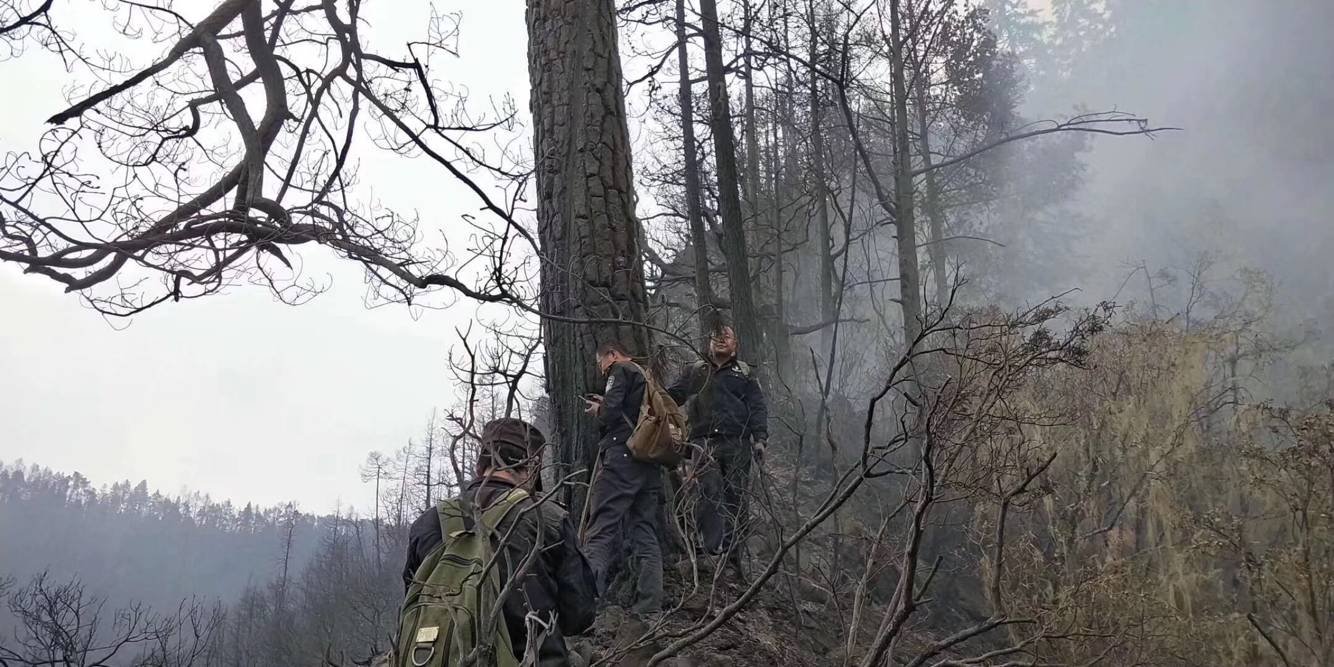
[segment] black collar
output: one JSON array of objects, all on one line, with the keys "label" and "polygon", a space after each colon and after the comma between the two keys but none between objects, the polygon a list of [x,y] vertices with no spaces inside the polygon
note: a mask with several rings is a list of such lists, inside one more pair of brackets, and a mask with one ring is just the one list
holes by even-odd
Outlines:
[{"label": "black collar", "polygon": [[470,490],[475,490],[480,487],[485,486],[490,486],[499,487],[507,489],[511,489],[517,487],[514,483],[508,480],[493,476],[489,477],[479,476],[469,483],[466,487]]},{"label": "black collar", "polygon": [[721,364],[716,364],[711,357],[709,361],[709,365],[714,371],[714,372],[736,366],[738,362],[738,357],[734,355]]}]

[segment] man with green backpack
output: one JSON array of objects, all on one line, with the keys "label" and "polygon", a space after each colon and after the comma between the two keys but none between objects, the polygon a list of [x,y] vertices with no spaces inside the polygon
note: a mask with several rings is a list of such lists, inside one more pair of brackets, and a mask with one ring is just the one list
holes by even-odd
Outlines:
[{"label": "man with green backpack", "polygon": [[407,561],[403,575],[407,590],[393,662],[394,667],[519,667],[526,653],[538,667],[557,667],[571,664],[563,636],[581,634],[592,626],[595,614],[595,585],[592,570],[579,550],[576,532],[565,511],[553,502],[542,502],[534,495],[540,487],[540,453],[546,442],[540,431],[520,419],[496,419],[483,426],[475,480],[459,495],[423,513],[410,528]]}]

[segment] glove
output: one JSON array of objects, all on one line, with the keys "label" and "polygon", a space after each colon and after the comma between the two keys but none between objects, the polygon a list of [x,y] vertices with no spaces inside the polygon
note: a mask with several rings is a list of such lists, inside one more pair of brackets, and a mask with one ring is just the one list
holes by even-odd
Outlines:
[{"label": "glove", "polygon": [[763,438],[756,438],[752,446],[755,457],[759,459],[763,459],[767,448],[767,440]]}]

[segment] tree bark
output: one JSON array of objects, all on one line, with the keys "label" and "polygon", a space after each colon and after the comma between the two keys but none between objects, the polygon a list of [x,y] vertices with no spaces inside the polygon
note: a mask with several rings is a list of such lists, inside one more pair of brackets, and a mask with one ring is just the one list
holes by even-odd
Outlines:
[{"label": "tree bark", "polygon": [[754,24],[750,0],[742,0],[743,18],[743,48],[745,52],[742,59],[743,66],[745,99],[744,116],[745,123],[747,196],[751,219],[758,221],[762,199],[760,190],[761,176],[758,141],[758,127],[755,107],[751,35]]},{"label": "tree bark", "polygon": [[[819,256],[820,321],[829,322],[834,318],[835,304],[833,281],[835,272],[832,252],[833,242],[828,207],[824,140],[821,115],[819,74],[812,68],[810,75],[810,123],[812,196],[816,225],[816,232]],[[815,2],[809,4],[810,48],[810,63],[819,64],[819,31],[815,11]],[[829,334],[822,334],[826,350],[828,346]]]},{"label": "tree bark", "polygon": [[722,249],[728,271],[729,293],[734,327],[743,349],[756,361],[762,358],[764,345],[757,320],[751,286],[743,213],[740,203],[736,152],[722,57],[722,46],[715,0],[700,0],[700,7],[705,45],[705,57],[710,103],[710,115],[716,159],[720,216],[722,220]]},{"label": "tree bark", "polygon": [[[572,475],[585,482],[592,467],[597,434],[595,422],[583,414],[582,394],[603,389],[592,359],[598,343],[618,339],[637,355],[650,353],[651,338],[643,323],[647,321],[640,227],[635,213],[631,158],[616,30],[615,7],[612,0],[527,0],[527,19],[539,238],[542,256],[540,309],[543,315],[546,385],[552,408],[557,480]],[[576,516],[582,509],[586,488],[578,484],[567,487],[564,500]]]},{"label": "tree bark", "polygon": [[[772,273],[774,309],[774,321],[771,328],[777,376],[787,383],[791,378],[791,347],[787,311],[787,297],[785,281],[786,239],[784,218],[789,206],[780,192],[794,193],[799,191],[799,187],[792,187],[795,178],[791,157],[793,153],[791,144],[792,126],[791,78],[787,78],[786,93],[774,101],[778,108],[777,114],[771,114],[770,182],[769,189],[771,196],[769,213],[774,247]],[[787,146],[780,135],[780,125],[786,129]]]},{"label": "tree bark", "polygon": [[694,259],[694,277],[697,302],[697,317],[701,338],[701,347],[706,346],[712,331],[721,323],[710,283],[707,237],[701,207],[701,191],[700,174],[694,129],[694,110],[689,63],[685,13],[685,0],[676,0],[676,35],[678,43],[679,93],[683,143],[684,176],[687,204],[687,214]]},{"label": "tree bark", "polygon": [[940,189],[936,173],[932,168],[933,162],[930,145],[930,125],[926,100],[926,88],[929,84],[926,66],[921,66],[915,74],[914,92],[919,134],[919,150],[925,175],[925,194],[924,207],[929,223],[929,240],[928,249],[933,275],[936,307],[944,309],[949,301],[950,286],[947,267],[948,257],[944,235],[944,219]]},{"label": "tree bark", "polygon": [[895,223],[898,253],[900,294],[905,340],[905,345],[911,345],[923,330],[922,299],[914,213],[914,194],[910,140],[908,128],[907,89],[905,72],[904,47],[901,31],[900,1],[891,0],[891,61],[895,122]]}]

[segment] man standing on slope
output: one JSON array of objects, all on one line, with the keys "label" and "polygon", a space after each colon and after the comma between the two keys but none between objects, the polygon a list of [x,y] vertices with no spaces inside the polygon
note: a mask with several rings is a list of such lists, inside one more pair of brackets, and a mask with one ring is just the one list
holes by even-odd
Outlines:
[{"label": "man standing on slope", "polygon": [[[531,626],[542,635],[533,639],[537,667],[563,667],[572,664],[563,636],[585,633],[595,621],[595,593],[593,575],[577,544],[577,534],[565,510],[551,502],[541,503],[526,493],[536,491],[540,478],[540,453],[546,442],[542,433],[535,427],[519,419],[506,418],[489,421],[482,429],[480,451],[475,468],[477,479],[468,485],[459,498],[442,501],[442,505],[460,502],[480,513],[508,502],[512,504],[494,528],[500,587],[513,586],[502,602],[504,622],[517,662],[504,661],[500,664],[519,664],[523,660]],[[422,513],[410,528],[407,561],[402,575],[406,588],[411,588],[415,578],[426,579],[430,572],[417,572],[435,549],[445,546],[440,508],[432,508]]]},{"label": "man standing on slope", "polygon": [[600,429],[598,448],[599,463],[592,483],[589,521],[584,547],[596,577],[599,595],[605,596],[614,566],[624,560],[624,550],[637,564],[636,598],[630,611],[641,616],[659,611],[663,602],[662,551],[658,541],[655,518],[659,507],[663,473],[659,465],[637,460],[632,456],[627,443],[639,419],[647,385],[643,370],[633,362],[625,347],[617,342],[606,342],[596,350],[595,361],[606,380],[603,395],[586,397],[588,413],[597,417]]},{"label": "man standing on slope", "polygon": [[768,435],[766,400],[751,367],[737,358],[738,342],[731,327],[722,327],[710,338],[710,362],[699,362],[689,366],[667,391],[679,406],[694,397],[688,408],[691,442],[701,446],[705,456],[704,461],[697,461],[702,496],[696,514],[705,550],[714,555],[730,553],[734,564],[739,563],[739,543],[744,540],[745,526],[748,520],[747,495],[753,458],[763,456]]}]

